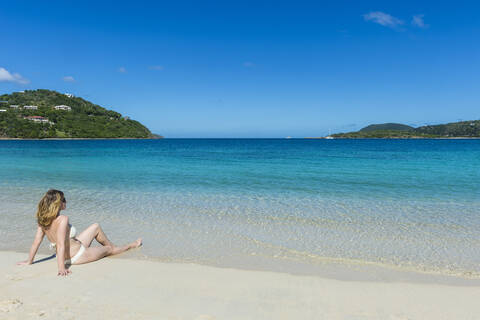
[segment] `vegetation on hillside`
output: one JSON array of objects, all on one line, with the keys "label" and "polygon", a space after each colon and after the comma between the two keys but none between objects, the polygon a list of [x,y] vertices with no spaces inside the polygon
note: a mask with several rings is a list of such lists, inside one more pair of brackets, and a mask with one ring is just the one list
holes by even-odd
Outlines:
[{"label": "vegetation on hillside", "polygon": [[[422,126],[417,128],[409,127],[412,129],[406,130],[393,130],[391,124],[377,125],[372,125],[364,128],[359,131],[353,132],[333,134],[331,136],[335,138],[450,138],[454,137],[475,138],[480,137],[480,120],[475,120],[473,121],[465,121],[445,124]],[[390,130],[379,130],[376,128],[381,128],[390,127]],[[373,126],[374,130],[370,130]],[[370,129],[366,130],[365,129],[370,127]]]},{"label": "vegetation on hillside", "polygon": [[[70,97],[64,94],[48,90],[29,90],[22,92],[0,95],[0,101],[5,101],[0,104],[0,109],[6,109],[6,112],[0,112],[0,137],[9,138],[150,138],[154,137],[150,131],[139,122],[123,117],[120,113],[104,108],[78,97]],[[52,123],[37,123],[24,118],[28,116],[40,116],[48,119]],[[22,107],[26,105],[38,106],[38,110],[27,110],[22,108],[14,109],[9,105],[18,105]],[[71,111],[53,109],[58,105],[66,105],[71,107]]]},{"label": "vegetation on hillside", "polygon": [[413,131],[407,131],[385,130],[376,130],[374,131],[366,131],[368,132],[361,131],[344,133],[332,134],[331,136],[335,138],[434,138],[438,137],[437,135],[427,134],[423,134],[419,135]]},{"label": "vegetation on hillside", "polygon": [[409,131],[415,128],[407,125],[395,123],[386,123],[384,124],[373,124],[363,128],[359,131],[365,132],[372,131],[380,131],[378,130],[385,131]]},{"label": "vegetation on hillside", "polygon": [[432,134],[445,137],[480,137],[480,120],[475,120],[473,121],[465,121],[445,124],[437,125],[433,125],[423,126],[415,129],[415,132],[419,134]]}]

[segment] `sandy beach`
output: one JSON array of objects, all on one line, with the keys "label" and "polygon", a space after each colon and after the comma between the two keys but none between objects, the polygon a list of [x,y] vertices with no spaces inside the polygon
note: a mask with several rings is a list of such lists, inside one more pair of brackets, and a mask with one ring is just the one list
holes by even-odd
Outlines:
[{"label": "sandy beach", "polygon": [[[51,259],[28,266],[16,266],[14,262],[25,259],[26,254],[2,251],[0,258],[0,319],[190,319],[195,320],[230,319],[433,319],[478,319],[480,315],[480,287],[474,282],[454,285],[414,282],[345,281],[309,276],[301,276],[279,273],[218,268],[192,264],[163,263],[152,261],[118,258],[107,258],[94,263],[71,267],[72,274],[65,278],[56,276],[56,259]],[[40,255],[37,260],[47,256]]]},{"label": "sandy beach", "polygon": [[441,2],[425,1],[254,1],[117,1],[23,1],[3,1],[0,11],[3,49],[0,57],[0,320],[58,319],[251,320],[480,320],[480,91],[478,87],[480,36],[480,1]]}]

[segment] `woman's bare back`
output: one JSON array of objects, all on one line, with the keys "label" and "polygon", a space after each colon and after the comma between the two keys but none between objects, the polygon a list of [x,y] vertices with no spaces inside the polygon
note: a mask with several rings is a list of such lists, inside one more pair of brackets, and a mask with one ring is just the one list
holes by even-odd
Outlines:
[{"label": "woman's bare back", "polygon": [[[58,228],[60,223],[62,219],[67,219],[69,218],[63,215],[59,215],[59,216],[55,218],[49,228],[42,228],[47,238],[52,244],[56,245],[57,240],[58,236]],[[74,256],[80,249],[82,243],[74,237],[67,237],[65,240],[65,259],[67,260]],[[72,226],[68,223],[67,231],[67,235],[69,235],[71,231]]]}]

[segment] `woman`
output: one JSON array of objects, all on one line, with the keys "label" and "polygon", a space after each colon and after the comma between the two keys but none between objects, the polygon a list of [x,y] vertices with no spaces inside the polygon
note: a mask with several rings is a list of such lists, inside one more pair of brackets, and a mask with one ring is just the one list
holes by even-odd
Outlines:
[{"label": "woman", "polygon": [[[38,205],[37,218],[38,225],[36,235],[30,250],[29,257],[27,260],[18,262],[19,265],[32,264],[36,253],[45,235],[51,243],[51,247],[56,247],[56,252],[58,267],[58,275],[65,276],[72,272],[64,265],[81,264],[95,261],[107,256],[118,254],[142,245],[142,239],[140,238],[133,242],[127,245],[119,247],[115,246],[107,237],[101,228],[98,223],[94,223],[77,236],[75,227],[70,225],[68,217],[59,213],[66,208],[66,200],[62,191],[51,189],[43,196]],[[102,246],[96,247],[89,247],[95,238]]]}]

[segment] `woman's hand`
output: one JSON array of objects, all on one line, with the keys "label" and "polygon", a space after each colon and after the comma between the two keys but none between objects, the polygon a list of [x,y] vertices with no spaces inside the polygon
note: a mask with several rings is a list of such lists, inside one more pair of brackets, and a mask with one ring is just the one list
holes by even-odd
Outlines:
[{"label": "woman's hand", "polygon": [[43,239],[45,234],[43,230],[40,226],[38,226],[34,241],[33,242],[30,250],[28,259],[24,261],[17,262],[17,265],[29,265],[33,263],[36,253]]},{"label": "woman's hand", "polygon": [[72,273],[71,270],[67,269],[61,269],[63,270],[59,270],[57,275],[60,276],[67,276]]}]

